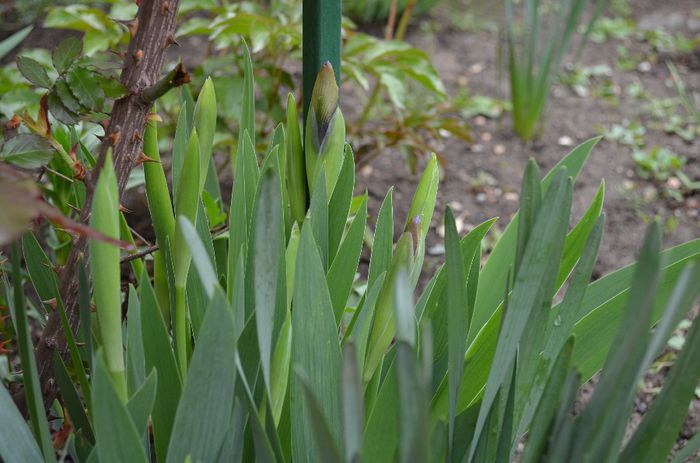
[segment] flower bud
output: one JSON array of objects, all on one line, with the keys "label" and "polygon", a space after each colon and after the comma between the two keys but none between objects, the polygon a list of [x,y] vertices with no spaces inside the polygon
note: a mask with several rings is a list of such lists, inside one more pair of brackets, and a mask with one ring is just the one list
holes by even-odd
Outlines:
[{"label": "flower bud", "polygon": [[321,68],[317,77],[314,87],[306,123],[305,144],[305,154],[307,182],[311,191],[321,169],[325,169],[327,192],[327,196],[331,195],[342,166],[344,155],[345,133],[345,122],[339,107],[339,91],[335,78],[334,72],[330,62],[325,62]]}]

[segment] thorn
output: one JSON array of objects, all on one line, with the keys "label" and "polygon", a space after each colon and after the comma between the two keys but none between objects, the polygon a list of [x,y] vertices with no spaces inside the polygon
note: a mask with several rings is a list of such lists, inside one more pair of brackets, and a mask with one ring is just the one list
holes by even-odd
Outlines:
[{"label": "thorn", "polygon": [[190,82],[191,78],[187,72],[182,62],[180,62],[176,68],[171,81],[172,85],[177,86],[181,86]]},{"label": "thorn", "polygon": [[9,340],[1,341],[0,342],[0,354],[10,354],[11,352],[10,350],[5,347],[11,342],[11,339],[7,339]]},{"label": "thorn", "polygon": [[119,206],[119,211],[123,213],[128,214],[132,213],[133,211],[127,208],[121,204]]},{"label": "thorn", "polygon": [[84,181],[86,174],[87,170],[81,162],[76,160],[76,161],[73,165],[73,174],[75,179],[79,181]]},{"label": "thorn", "polygon": [[12,118],[7,122],[5,126],[6,130],[15,130],[20,127],[21,119],[18,114],[14,114]]},{"label": "thorn", "polygon": [[114,54],[122,60],[124,60],[125,56],[126,56],[126,52],[113,50],[110,50],[110,52]]},{"label": "thorn", "polygon": [[144,56],[144,51],[140,49],[135,51],[133,56],[135,64],[138,65],[139,65],[142,60]]},{"label": "thorn", "polygon": [[136,130],[134,130],[132,137],[132,142],[136,143],[137,142],[142,142],[143,140],[143,139],[140,133]]},{"label": "thorn", "polygon": [[129,22],[126,24],[129,30],[131,38],[134,38],[138,29],[139,22],[138,17],[133,20],[134,21]]},{"label": "thorn", "polygon": [[146,123],[150,121],[161,122],[163,122],[163,119],[156,113],[148,113],[145,117],[145,121]]},{"label": "thorn", "polygon": [[50,298],[52,299],[42,301],[44,304],[48,305],[51,309],[56,310],[57,308],[57,301],[55,297],[54,298]]},{"label": "thorn", "polygon": [[167,14],[170,10],[169,2],[166,0],[164,0],[161,5],[160,11],[163,15]]},{"label": "thorn", "polygon": [[111,145],[114,146],[119,142],[121,134],[120,131],[115,131],[117,132],[112,133],[108,136],[108,140]]},{"label": "thorn", "polygon": [[68,207],[70,208],[75,212],[79,214],[81,211],[81,209],[76,206],[69,203],[67,203]]},{"label": "thorn", "polygon": [[47,137],[51,135],[51,125],[48,118],[48,92],[41,97],[40,103],[40,109],[38,115],[38,121],[40,125],[44,130]]},{"label": "thorn", "polygon": [[141,152],[137,158],[133,161],[135,165],[140,165],[147,162],[153,162],[158,163],[160,162],[146,155],[145,153]]},{"label": "thorn", "polygon": [[111,18],[110,18],[112,21],[122,26],[123,26],[129,30],[132,39],[135,35],[138,28],[138,18],[135,18],[135,19],[131,21],[123,20],[119,20]]},{"label": "thorn", "polygon": [[176,45],[178,47],[182,46],[180,44],[175,38],[172,34],[169,34],[165,39],[165,44],[164,48],[166,48],[172,45]]}]

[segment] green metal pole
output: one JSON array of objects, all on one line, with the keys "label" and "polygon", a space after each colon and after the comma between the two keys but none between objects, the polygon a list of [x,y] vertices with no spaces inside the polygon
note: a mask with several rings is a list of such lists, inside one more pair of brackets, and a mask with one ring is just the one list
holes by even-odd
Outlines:
[{"label": "green metal pole", "polygon": [[341,0],[303,0],[303,75],[304,119],[306,119],[310,100],[315,80],[322,64],[327,61],[331,63],[335,73],[336,81],[340,86],[340,59],[341,37]]}]

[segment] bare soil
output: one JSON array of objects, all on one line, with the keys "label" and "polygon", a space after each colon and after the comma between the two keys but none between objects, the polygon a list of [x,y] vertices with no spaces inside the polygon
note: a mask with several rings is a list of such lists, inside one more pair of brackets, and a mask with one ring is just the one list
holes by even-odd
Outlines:
[{"label": "bare soil", "polygon": [[[463,222],[464,231],[492,217],[501,217],[497,224],[504,228],[518,207],[520,182],[525,163],[534,157],[544,174],[574,146],[599,134],[599,128],[635,118],[645,119],[640,101],[625,95],[624,90],[632,82],[640,82],[647,91],[657,98],[676,96],[665,61],[661,59],[646,72],[622,72],[615,70],[617,55],[614,43],[592,44],[584,50],[580,64],[584,66],[607,64],[614,70],[612,79],[619,94],[619,105],[614,106],[596,97],[581,98],[566,86],[558,85],[553,89],[542,135],[536,142],[524,143],[514,135],[508,113],[499,119],[474,118],[473,125],[475,143],[471,147],[458,140],[446,138],[440,152],[444,165],[433,228],[428,239],[428,248],[443,242],[438,232],[445,206],[449,204]],[[595,274],[601,275],[633,261],[646,229],[649,217],[676,218],[678,226],[664,234],[664,246],[668,247],[700,236],[700,223],[698,213],[698,192],[681,202],[657,197],[658,184],[637,177],[630,147],[602,140],[593,152],[575,185],[574,219],[580,217],[592,200],[602,180],[606,183],[605,213],[607,223]],[[497,59],[498,37],[494,31],[461,31],[448,25],[429,35],[421,34],[418,28],[408,37],[409,41],[427,50],[450,92],[455,93],[466,80],[469,93],[505,99],[504,82],[499,76]],[[370,210],[376,211],[389,187],[395,185],[395,207],[398,217],[405,218],[418,177],[411,176],[399,154],[388,152],[379,156],[359,173],[358,179],[359,189],[367,189],[370,197]],[[661,2],[639,0],[632,2],[637,23],[654,21],[674,32],[691,33],[684,19],[699,5],[692,0]],[[685,142],[676,136],[648,130],[646,136],[647,146],[660,145],[688,158],[684,170],[691,178],[700,179],[700,141]],[[700,72],[680,65],[688,89],[700,89]],[[628,44],[631,51],[645,51],[643,44],[632,41]],[[440,255],[427,258],[428,265],[439,263],[444,258]],[[562,146],[559,142],[562,137],[570,138],[573,146]],[[684,57],[663,57],[678,63]],[[681,21],[673,20],[681,14]]]}]

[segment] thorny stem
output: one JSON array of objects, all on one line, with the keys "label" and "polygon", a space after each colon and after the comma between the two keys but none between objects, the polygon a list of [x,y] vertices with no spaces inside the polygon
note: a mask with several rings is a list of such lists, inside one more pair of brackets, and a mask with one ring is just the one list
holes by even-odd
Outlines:
[{"label": "thorny stem", "polygon": [[170,71],[167,75],[152,86],[146,89],[141,92],[141,100],[145,103],[152,103],[170,90],[190,82],[191,78],[185,69],[181,61],[174,69]]},{"label": "thorny stem", "polygon": [[[138,26],[125,54],[121,82],[129,91],[127,95],[115,101],[97,164],[86,180],[86,197],[81,209],[79,222],[86,223],[89,218],[95,186],[103,165],[107,150],[112,149],[114,156],[114,166],[120,193],[124,191],[130,173],[142,149],[142,137],[147,117],[150,113],[151,103],[144,103],[141,94],[158,83],[161,69],[165,60],[167,47],[175,43],[172,39],[180,0],[141,0],[137,15]],[[37,365],[44,403],[50,405],[58,393],[53,371],[53,357],[55,351],[67,359],[67,343],[57,312],[51,312],[44,330],[35,350]],[[73,244],[70,255],[60,274],[60,292],[72,332],[77,333],[80,323],[80,314],[77,307],[78,291],[77,275],[79,266],[83,265],[87,251],[87,238],[79,237]],[[26,417],[27,409],[23,390],[19,390],[13,398]]]}]

